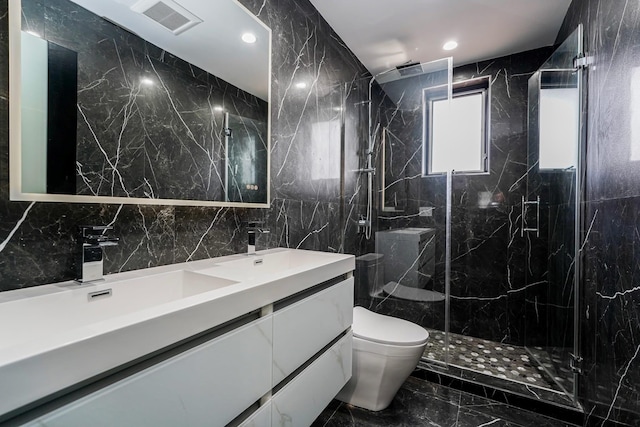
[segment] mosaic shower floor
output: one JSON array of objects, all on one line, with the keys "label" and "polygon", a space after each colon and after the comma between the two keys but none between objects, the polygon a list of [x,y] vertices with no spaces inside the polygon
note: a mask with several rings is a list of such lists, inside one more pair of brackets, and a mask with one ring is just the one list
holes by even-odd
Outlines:
[{"label": "mosaic shower floor", "polygon": [[[570,381],[558,376],[552,378],[545,369],[533,360],[524,347],[503,344],[477,338],[450,333],[449,354],[449,365],[509,381],[520,383],[529,387],[541,388],[564,394],[564,390],[558,384],[562,384],[563,387],[570,387]],[[429,330],[430,338],[423,356],[428,361],[443,361],[445,357],[445,347],[444,332],[435,330]],[[552,373],[551,365],[545,367]]]}]

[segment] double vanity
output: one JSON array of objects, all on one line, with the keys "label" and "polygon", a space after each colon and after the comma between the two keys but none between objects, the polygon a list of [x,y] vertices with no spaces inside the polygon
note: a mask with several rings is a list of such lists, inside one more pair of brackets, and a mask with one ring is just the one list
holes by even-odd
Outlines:
[{"label": "double vanity", "polygon": [[0,399],[0,424],[42,426],[175,426],[180,425],[303,426],[311,423],[351,377],[353,285],[354,256],[288,249],[274,249],[251,255],[236,255],[110,275],[98,283],[82,284],[66,282],[0,293]]}]

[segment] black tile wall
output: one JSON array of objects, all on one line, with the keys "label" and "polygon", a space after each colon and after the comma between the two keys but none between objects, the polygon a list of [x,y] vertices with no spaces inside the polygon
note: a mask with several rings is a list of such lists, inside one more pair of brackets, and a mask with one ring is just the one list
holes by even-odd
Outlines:
[{"label": "black tile wall", "polygon": [[638,154],[639,138],[635,131],[638,121],[637,103],[640,62],[638,39],[640,35],[640,3],[627,1],[573,0],[557,40],[562,40],[580,23],[584,24],[586,50],[594,60],[588,70],[588,88],[586,186],[583,197],[585,245],[582,252],[583,268],[581,303],[582,353],[585,359],[585,373],[579,381],[579,393],[590,416],[590,425],[606,425],[617,422],[627,425],[640,425],[640,158]]}]

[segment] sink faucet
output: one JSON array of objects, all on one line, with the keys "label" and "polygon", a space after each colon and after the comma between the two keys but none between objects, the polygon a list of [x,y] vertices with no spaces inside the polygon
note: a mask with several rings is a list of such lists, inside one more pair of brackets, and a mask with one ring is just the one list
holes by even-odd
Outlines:
[{"label": "sink faucet", "polygon": [[257,235],[262,234],[267,234],[271,231],[258,227],[264,223],[260,221],[249,221],[248,226],[248,245],[247,254],[252,255],[250,254],[255,254],[256,250],[256,239]]},{"label": "sink faucet", "polygon": [[80,234],[78,241],[79,246],[77,268],[77,281],[83,283],[101,280],[103,279],[103,247],[110,246],[114,246],[118,244],[119,238],[115,237],[105,236],[105,232],[114,228],[111,226],[80,226]]}]

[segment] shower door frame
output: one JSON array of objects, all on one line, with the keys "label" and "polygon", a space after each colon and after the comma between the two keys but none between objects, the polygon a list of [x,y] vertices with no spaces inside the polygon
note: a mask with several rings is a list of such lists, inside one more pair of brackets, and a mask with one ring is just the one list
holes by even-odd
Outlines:
[{"label": "shower door frame", "polygon": [[[586,129],[586,120],[587,94],[585,90],[587,86],[587,78],[588,62],[585,57],[584,38],[584,32],[582,24],[576,27],[577,37],[576,55],[573,68],[558,68],[540,69],[535,73],[541,73],[545,71],[573,71],[577,74],[576,78],[578,97],[577,150],[575,170],[575,176],[572,184],[574,188],[573,202],[574,206],[573,221],[573,300],[573,323],[572,350],[570,354],[569,366],[572,373],[572,389],[570,390],[559,384],[577,408],[582,408],[578,394],[580,377],[582,373],[581,340],[580,326],[581,318],[581,287],[583,274],[581,254],[582,250],[584,215],[582,204],[585,185]],[[527,194],[530,198],[530,172],[534,167],[539,166],[539,154],[533,165],[528,165]],[[527,245],[527,270],[532,262],[531,245]],[[532,356],[533,352],[525,341],[525,347]],[[538,93],[540,93],[541,79],[538,77]],[[525,221],[525,209],[523,205],[523,225]],[[544,173],[564,173],[557,171],[550,171]],[[540,218],[538,214],[538,222],[537,226],[539,232]],[[540,206],[540,198],[538,194],[538,210]],[[524,196],[523,203],[527,203]],[[532,128],[528,126],[530,133]]]}]

